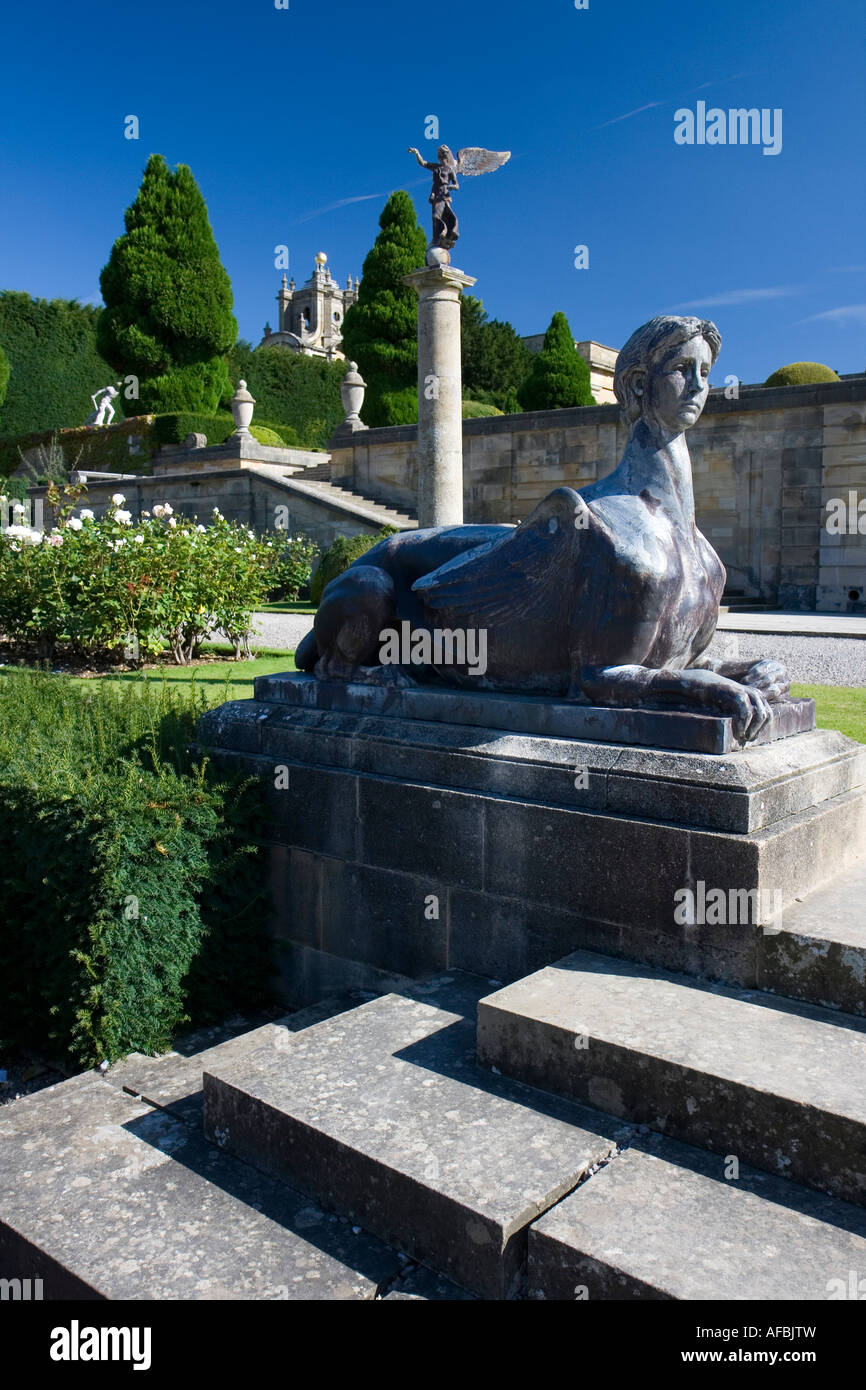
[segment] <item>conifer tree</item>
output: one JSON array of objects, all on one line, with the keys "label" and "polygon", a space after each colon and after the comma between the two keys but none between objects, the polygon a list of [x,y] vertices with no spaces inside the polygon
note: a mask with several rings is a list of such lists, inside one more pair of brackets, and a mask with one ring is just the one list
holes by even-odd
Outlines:
[{"label": "conifer tree", "polygon": [[2,345],[0,345],[0,409],[1,411],[6,395],[10,373],[10,368],[9,361],[3,349]]},{"label": "conifer tree", "polygon": [[546,332],[542,349],[534,357],[529,375],[518,390],[518,397],[523,410],[544,410],[595,404],[591,391],[589,366],[578,353],[566,316],[556,311]]},{"label": "conifer tree", "polygon": [[100,279],[105,309],[99,321],[98,349],[118,372],[139,377],[139,411],[155,413],[178,410],[213,412],[231,392],[225,357],[237,339],[230,280],[221,264],[204,200],[188,166],[180,165],[173,172],[160,155],[150,155],[136,200],[125,212],[125,233],[116,241]]},{"label": "conifer tree", "polygon": [[356,361],[368,387],[363,410],[363,421],[371,426],[410,422],[417,419],[417,295],[401,278],[424,265],[427,239],[417,220],[414,206],[408,193],[399,189],[388,198],[379,220],[380,231],[364,262],[358,300],[346,313],[341,349],[347,358]]}]

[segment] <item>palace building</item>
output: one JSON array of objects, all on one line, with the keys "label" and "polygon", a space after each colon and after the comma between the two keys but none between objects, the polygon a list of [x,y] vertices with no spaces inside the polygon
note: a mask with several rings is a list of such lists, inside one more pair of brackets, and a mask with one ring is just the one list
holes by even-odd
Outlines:
[{"label": "palace building", "polygon": [[311,276],[300,289],[296,289],[294,278],[290,282],[284,273],[278,296],[278,327],[274,332],[268,323],[259,347],[279,345],[305,355],[341,360],[345,355],[339,350],[342,339],[342,326],[346,311],[358,298],[359,278],[348,275],[345,288],[340,287],[331,275],[324,251],[315,256],[315,268]]}]

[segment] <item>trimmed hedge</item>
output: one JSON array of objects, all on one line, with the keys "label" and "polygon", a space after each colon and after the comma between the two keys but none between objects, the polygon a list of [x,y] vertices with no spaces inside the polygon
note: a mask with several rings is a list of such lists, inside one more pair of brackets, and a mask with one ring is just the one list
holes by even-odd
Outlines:
[{"label": "trimmed hedge", "polygon": [[6,395],[10,373],[10,366],[8,358],[0,343],[0,410],[2,410]]},{"label": "trimmed hedge", "polygon": [[763,385],[770,387],[804,384],[814,384],[831,381],[836,381],[840,379],[836,372],[822,364],[811,362],[796,362],[778,369],[768,377]]},{"label": "trimmed hedge", "polygon": [[[153,417],[153,449],[163,445],[182,445],[189,433],[203,433],[207,438],[208,444],[218,445],[226,441],[236,428],[232,415],[228,412],[213,414],[203,414],[191,412],[178,412],[164,414]],[[253,420],[250,433],[262,444],[273,444],[273,439],[260,438],[260,434],[276,436],[278,444],[288,447],[302,447],[297,435],[291,428],[273,420]]]},{"label": "trimmed hedge", "polygon": [[271,963],[258,850],[238,845],[238,836],[258,826],[259,804],[253,782],[220,781],[187,751],[205,701],[152,683],[121,687],[101,681],[81,683],[42,673],[5,671],[0,682],[0,892],[4,906],[0,924],[5,1003],[0,1045],[67,1057],[81,1067],[136,1051],[164,1051],[181,1024],[215,1021],[270,1001]]},{"label": "trimmed hedge", "polygon": [[[20,435],[83,424],[93,409],[91,394],[116,380],[119,375],[97,351],[96,336],[100,310],[76,301],[35,299],[22,291],[0,290],[0,339],[10,363],[10,379],[1,420],[4,435]],[[124,416],[124,392],[115,401],[116,419]]]},{"label": "trimmed hedge", "polygon": [[341,400],[340,387],[348,365],[344,362],[305,356],[280,346],[252,349],[248,343],[239,342],[229,357],[229,371],[234,383],[243,377],[256,402],[256,416],[285,435],[285,427],[290,427],[300,447],[323,450],[345,415]]},{"label": "trimmed hedge", "polygon": [[310,584],[310,598],[313,605],[318,606],[325,586],[380,541],[391,535],[397,534],[399,528],[388,525],[384,527],[375,535],[361,534],[349,537],[343,536],[337,537],[323,554]]}]

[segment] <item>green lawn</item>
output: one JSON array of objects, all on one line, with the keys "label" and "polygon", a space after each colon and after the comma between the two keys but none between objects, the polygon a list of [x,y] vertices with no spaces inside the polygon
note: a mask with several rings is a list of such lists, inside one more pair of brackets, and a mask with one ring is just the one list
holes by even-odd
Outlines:
[{"label": "green lawn", "polygon": [[818,727],[835,729],[858,741],[866,743],[866,687],[853,687],[791,685],[791,695],[812,697],[815,701]]},{"label": "green lawn", "polygon": [[280,613],[290,613],[304,615],[315,615],[317,609],[308,602],[294,601],[281,601],[262,604],[257,611]]},{"label": "green lawn", "polygon": [[155,670],[138,672],[132,671],[89,678],[75,677],[77,685],[86,686],[96,680],[123,683],[165,682],[175,688],[185,684],[205,693],[210,708],[227,700],[252,698],[254,693],[253,682],[256,677],[296,670],[292,653],[268,650],[259,653],[253,660],[237,662],[232,660],[193,664],[186,667],[168,666]]}]

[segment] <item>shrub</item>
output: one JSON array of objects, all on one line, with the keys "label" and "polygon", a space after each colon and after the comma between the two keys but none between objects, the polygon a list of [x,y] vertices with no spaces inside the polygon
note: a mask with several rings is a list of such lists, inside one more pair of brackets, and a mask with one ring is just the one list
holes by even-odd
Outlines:
[{"label": "shrub", "polygon": [[283,437],[274,429],[264,426],[254,424],[250,426],[250,432],[257,442],[264,446],[283,447],[284,443]]},{"label": "shrub", "polygon": [[490,403],[464,399],[462,403],[462,419],[486,418],[503,415],[503,411]]},{"label": "shrub", "polygon": [[780,368],[770,375],[763,385],[768,387],[816,383],[840,380],[836,372],[822,364],[811,362],[796,362]]},{"label": "shrub", "polygon": [[380,231],[364,262],[358,300],[347,311],[343,326],[342,350],[347,357],[356,361],[368,387],[363,413],[364,422],[373,427],[406,422],[393,417],[392,404],[402,399],[402,392],[417,383],[417,295],[411,287],[403,284],[402,277],[424,266],[427,236],[418,224],[412,200],[407,192],[399,189],[388,198],[379,221]]},{"label": "shrub", "polygon": [[98,348],[119,371],[138,375],[141,407],[149,412],[187,410],[214,411],[230,393],[225,358],[237,338],[230,281],[221,264],[203,197],[188,167],[180,164],[173,172],[160,155],[150,155],[136,199],[125,213],[125,233],[116,241],[100,279],[105,308],[98,323]]},{"label": "shrub", "polygon": [[[228,411],[212,414],[182,411],[153,416],[152,438],[154,450],[163,445],[182,445],[189,433],[204,433],[209,445],[217,445],[225,442],[236,428],[232,415]],[[262,443],[272,443],[273,441],[260,438],[262,432],[275,436],[280,446],[301,447],[296,435],[289,427],[270,420],[254,421],[251,427],[252,436]]]},{"label": "shrub", "polygon": [[382,394],[380,401],[382,414],[388,425],[394,426],[406,424],[415,424],[418,419],[418,398],[416,386],[410,386],[398,391],[391,392],[387,391]]},{"label": "shrub", "polygon": [[244,378],[256,402],[256,417],[271,424],[286,438],[286,427],[292,431],[292,443],[311,449],[324,449],[344,416],[339,388],[346,371],[346,363],[294,353],[278,345],[253,350],[248,343],[239,342],[229,357],[229,370],[234,381]]},{"label": "shrub", "polygon": [[134,522],[119,493],[102,519],[85,509],[76,518],[55,489],[46,494],[49,505],[58,509],[58,526],[45,536],[22,525],[9,528],[0,536],[0,629],[16,644],[36,643],[39,656],[49,660],[62,637],[81,653],[115,653],[134,637],[142,656],[154,656],[167,645],[176,663],[183,666],[195,657],[206,634],[215,627],[226,631],[238,658],[249,653],[252,614],[274,584],[273,568],[285,545],[225,520],[215,509],[209,527],[183,518],[179,524],[169,505],[160,504]]},{"label": "shrub", "polygon": [[590,405],[595,404],[590,387],[590,369],[575,348],[573,336],[565,315],[558,311],[553,316],[545,335],[542,350],[534,355],[529,375],[517,392],[519,401],[524,410],[531,411]]},{"label": "shrub", "polygon": [[270,950],[263,926],[264,907],[258,851],[238,846],[237,831],[255,826],[258,810],[253,783],[222,782],[187,750],[205,701],[201,695],[180,696],[158,682],[118,688],[115,682],[93,681],[83,690],[67,678],[38,673],[4,671],[0,683],[0,931],[5,997],[1,1045],[64,1055],[82,1067],[137,1051],[163,1051],[183,1022],[210,1022],[269,1001]]},{"label": "shrub", "polygon": [[2,344],[0,344],[0,410],[1,412],[6,396],[10,373],[10,367],[8,358],[3,349]]},{"label": "shrub", "polygon": [[274,545],[274,556],[270,572],[270,586],[268,597],[274,600],[283,599],[289,601],[297,600],[301,591],[310,585],[313,561],[318,552],[316,545],[307,537],[299,536],[292,538],[288,538],[282,546]]},{"label": "shrub", "polygon": [[[82,425],[93,409],[91,394],[115,380],[118,374],[98,352],[96,342],[99,309],[75,301],[34,299],[24,292],[0,291],[0,339],[11,367],[1,429],[6,437]],[[117,419],[124,415],[125,398],[123,390],[114,402]]]},{"label": "shrub", "polygon": [[391,526],[384,526],[376,535],[360,534],[351,537],[339,536],[324,553],[312,578],[310,590],[311,604],[318,606],[325,586],[380,541],[398,532],[398,528]]}]

